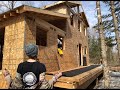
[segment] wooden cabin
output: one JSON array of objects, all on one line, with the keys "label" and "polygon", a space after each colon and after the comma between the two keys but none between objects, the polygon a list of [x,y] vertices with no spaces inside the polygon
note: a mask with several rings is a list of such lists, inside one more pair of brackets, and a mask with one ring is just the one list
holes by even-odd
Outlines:
[{"label": "wooden cabin", "polygon": [[[24,61],[28,58],[24,52],[24,46],[29,43],[33,43],[39,46],[39,56],[38,54],[39,61],[45,64],[47,69],[47,72],[51,72],[61,70],[66,70],[76,68],[82,66],[88,66],[89,64],[89,59],[88,42],[87,29],[89,26],[85,13],[80,11],[79,8],[81,4],[81,3],[70,1],[59,1],[55,3],[47,6],[42,9],[28,6],[24,5],[16,8],[10,11],[8,11],[2,14],[0,14],[0,43],[1,47],[0,58],[0,69],[4,69],[5,68],[9,70],[13,77],[15,76],[16,70],[19,63]],[[61,57],[58,53],[58,40],[59,40],[62,39],[61,41],[61,45],[63,53]],[[77,12],[74,12],[73,8],[77,8]]]}]

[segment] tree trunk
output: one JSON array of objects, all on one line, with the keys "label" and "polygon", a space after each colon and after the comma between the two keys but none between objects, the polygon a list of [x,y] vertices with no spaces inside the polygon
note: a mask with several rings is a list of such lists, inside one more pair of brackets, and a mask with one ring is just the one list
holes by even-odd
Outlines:
[{"label": "tree trunk", "polygon": [[119,64],[120,66],[120,45],[119,34],[118,27],[117,18],[115,14],[115,12],[114,1],[110,1],[111,7],[111,13],[113,18],[114,26],[115,30],[114,28],[116,39],[118,52]]},{"label": "tree trunk", "polygon": [[13,11],[14,7],[14,1],[12,1],[11,4],[11,8]]},{"label": "tree trunk", "polygon": [[100,2],[101,1],[96,1],[97,14],[98,18],[98,20],[99,32],[101,43],[101,49],[102,59],[104,67],[104,87],[105,89],[109,88],[109,74],[108,70],[109,70],[107,63],[107,58],[106,51],[105,40],[103,30],[104,32],[103,28],[101,15]]},{"label": "tree trunk", "polygon": [[[112,60],[113,61],[112,48],[112,47],[107,46],[107,61],[110,61],[107,63],[109,67],[110,64],[111,65]],[[113,64],[113,63],[112,62],[112,64]]]}]

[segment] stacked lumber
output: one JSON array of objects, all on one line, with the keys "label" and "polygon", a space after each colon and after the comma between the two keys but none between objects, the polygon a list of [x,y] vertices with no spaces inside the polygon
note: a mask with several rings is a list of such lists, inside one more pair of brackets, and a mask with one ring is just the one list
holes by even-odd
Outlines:
[{"label": "stacked lumber", "polygon": [[[54,87],[64,88],[69,89],[86,89],[97,77],[103,73],[103,72],[102,68],[98,66],[99,67],[95,67],[94,69],[89,70],[77,75],[70,77],[63,76],[58,79],[58,80],[54,85]],[[52,76],[53,73],[54,72],[50,73],[46,73],[48,74],[46,76],[47,80],[51,79],[53,75]],[[86,67],[84,67],[80,68],[82,67],[78,68],[81,69]],[[89,67],[88,65],[87,67]]]}]

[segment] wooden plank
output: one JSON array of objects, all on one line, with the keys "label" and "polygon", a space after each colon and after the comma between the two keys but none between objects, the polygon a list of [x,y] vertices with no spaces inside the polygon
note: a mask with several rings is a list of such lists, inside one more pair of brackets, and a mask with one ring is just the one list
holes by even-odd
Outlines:
[{"label": "wooden plank", "polygon": [[78,88],[82,89],[86,89],[97,77],[103,72],[97,72],[96,74],[91,76],[88,80],[85,81],[87,82],[85,82],[78,87]]},{"label": "wooden plank", "polygon": [[77,5],[77,13],[79,13],[80,12],[79,5]]},{"label": "wooden plank", "polygon": [[3,15],[3,18],[7,18],[6,15]]},{"label": "wooden plank", "polygon": [[19,13],[19,10],[17,8],[16,13]]},{"label": "wooden plank", "polygon": [[[61,82],[67,83],[71,83],[75,82],[75,79],[71,77],[65,77],[63,76],[59,78],[58,81]],[[46,79],[48,80],[53,78],[51,77],[54,75],[46,75]]]},{"label": "wooden plank", "polygon": [[[83,73],[76,76],[70,77],[63,77],[63,76],[59,78],[55,85],[55,87],[67,88],[72,89],[76,89],[81,88],[79,89],[84,89],[90,85],[99,75],[103,73],[103,72],[102,68],[98,67],[96,68],[91,70]],[[52,77],[52,75],[47,75],[47,79],[53,78]],[[64,83],[66,83],[65,85],[64,87]]]},{"label": "wooden plank", "polygon": [[54,87],[56,87],[68,89],[75,89],[73,85],[73,84],[61,82],[56,82],[54,85]]},{"label": "wooden plank", "polygon": [[[83,89],[84,88],[85,89],[97,76],[103,72],[102,69],[101,69],[97,67],[97,68],[91,70],[79,75],[72,77],[76,79],[77,79],[78,85],[76,88],[80,88]],[[87,83],[87,84],[84,83],[88,82]],[[92,80],[92,81],[91,82],[91,80]]]},{"label": "wooden plank", "polygon": [[[67,3],[66,4],[72,14],[76,15],[80,22],[81,20],[86,27],[86,22],[84,20],[80,15],[75,13]],[[87,26],[89,27],[88,23]],[[87,21],[87,20],[86,19],[86,21]]]},{"label": "wooden plank", "polygon": [[[10,17],[10,15],[13,15],[13,14],[10,13],[16,12],[15,13],[22,13],[26,11],[23,9],[24,7],[23,5],[19,7],[16,8],[10,11],[7,11],[7,12],[0,14],[0,18],[2,16],[2,18],[6,19],[5,18],[7,18]],[[14,15],[15,15],[15,14]]]},{"label": "wooden plank", "polygon": [[51,72],[46,72],[46,74],[54,74],[58,72],[65,72],[73,70],[83,68],[88,66],[81,66],[79,67],[78,67],[66,70],[62,70]]},{"label": "wooden plank", "polygon": [[[54,85],[54,87],[64,88],[69,89],[74,89],[74,85],[73,85],[75,81],[75,79],[71,77],[60,77]],[[46,75],[46,79],[49,80],[52,78],[52,75]]]}]

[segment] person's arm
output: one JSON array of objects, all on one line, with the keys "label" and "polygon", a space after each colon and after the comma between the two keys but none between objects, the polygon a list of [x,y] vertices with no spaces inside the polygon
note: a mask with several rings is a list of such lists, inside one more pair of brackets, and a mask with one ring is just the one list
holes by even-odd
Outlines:
[{"label": "person's arm", "polygon": [[45,81],[45,72],[44,72],[40,74],[39,77],[39,81],[40,83],[44,81]]},{"label": "person's arm", "polygon": [[46,68],[44,64],[42,64],[40,68],[41,68],[41,73],[39,75],[39,82],[43,82],[45,80],[45,76]]},{"label": "person's arm", "polygon": [[22,66],[21,63],[20,63],[17,68],[16,77],[16,78],[21,79]]},{"label": "person's arm", "polygon": [[53,78],[51,79],[53,79],[53,83],[55,83],[58,79],[59,78],[62,76],[62,72],[56,72],[58,73],[54,74]]},{"label": "person's arm", "polygon": [[10,86],[12,79],[10,74],[8,70],[5,68],[5,70],[4,68],[2,72],[5,78],[5,79],[7,82],[8,88]]},{"label": "person's arm", "polygon": [[13,79],[9,87],[9,89],[22,89],[23,87],[22,78],[20,73],[21,71],[21,65],[19,63],[17,70],[15,78]]}]

